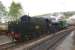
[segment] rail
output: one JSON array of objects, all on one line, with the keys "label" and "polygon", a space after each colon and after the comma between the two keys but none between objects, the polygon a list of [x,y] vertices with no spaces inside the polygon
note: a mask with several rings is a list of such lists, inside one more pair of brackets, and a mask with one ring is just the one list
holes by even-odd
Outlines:
[{"label": "rail", "polygon": [[[52,34],[42,38],[33,42],[27,44],[25,43],[22,45],[18,47],[14,47],[14,49],[11,47],[15,45],[12,43],[8,44],[11,46],[6,49],[15,50],[52,50],[54,45],[59,41],[62,41],[60,40],[66,37],[66,36],[70,34],[71,31],[75,30],[75,26],[72,26],[67,29],[60,31],[55,34]],[[4,50],[6,48],[1,49]],[[13,45],[10,45],[11,44]],[[17,46],[17,45],[16,44],[16,46]],[[1,47],[0,46],[0,48],[1,48]]]}]

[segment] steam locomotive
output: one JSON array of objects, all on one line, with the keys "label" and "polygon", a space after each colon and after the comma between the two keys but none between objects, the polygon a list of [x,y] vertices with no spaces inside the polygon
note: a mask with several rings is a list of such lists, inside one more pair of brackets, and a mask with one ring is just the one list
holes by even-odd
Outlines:
[{"label": "steam locomotive", "polygon": [[25,15],[23,16],[19,19],[20,20],[8,22],[8,31],[10,35],[11,33],[12,38],[17,41],[24,41],[29,40],[35,38],[37,38],[45,34],[54,34],[54,33],[59,31],[67,27],[66,26],[67,22],[66,24],[65,21],[54,22],[54,24],[51,19],[40,17],[41,18],[35,17],[31,17],[27,15]]}]

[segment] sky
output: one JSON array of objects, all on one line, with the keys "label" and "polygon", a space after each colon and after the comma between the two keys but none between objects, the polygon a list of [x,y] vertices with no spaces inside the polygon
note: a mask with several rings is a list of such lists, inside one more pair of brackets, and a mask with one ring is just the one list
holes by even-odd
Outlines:
[{"label": "sky", "polygon": [[[74,7],[75,3],[75,0],[13,0],[17,3],[20,3],[22,7],[24,10],[25,14],[29,13],[30,16],[34,16],[44,14],[56,12],[60,12],[69,11],[75,11],[75,5]],[[12,0],[1,0],[0,1],[2,1],[2,2],[6,8],[9,8],[12,2]]]}]

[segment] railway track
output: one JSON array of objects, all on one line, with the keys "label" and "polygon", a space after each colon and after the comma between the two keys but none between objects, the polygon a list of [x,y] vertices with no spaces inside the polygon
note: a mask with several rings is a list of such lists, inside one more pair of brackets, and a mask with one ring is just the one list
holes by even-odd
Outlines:
[{"label": "railway track", "polygon": [[38,46],[30,48],[30,50],[53,50],[55,47],[59,42],[60,41],[64,39],[62,38],[64,38],[68,35],[70,34],[66,33],[67,34],[64,33],[60,34],[57,34],[47,40],[43,42]]},{"label": "railway track", "polygon": [[47,50],[55,50],[58,45],[61,44],[62,41],[69,35],[68,32],[62,36],[58,37],[57,36],[57,40],[54,40],[53,44],[50,46],[49,47]]},{"label": "railway track", "polygon": [[15,42],[12,42],[8,43],[0,45],[0,50],[6,50],[8,48],[15,46]]},{"label": "railway track", "polygon": [[54,46],[58,45],[56,44],[58,43],[64,38],[68,35],[71,34],[69,33],[75,29],[75,27],[69,27],[68,29],[60,31],[55,34],[54,34],[53,38],[48,36],[46,37],[48,38],[44,37],[47,39],[41,40],[43,41],[39,43],[41,44],[36,45],[36,44],[30,47],[30,49],[28,46],[28,50],[51,50],[55,48]]},{"label": "railway track", "polygon": [[[32,43],[29,44],[25,44],[25,43],[19,44],[19,43],[17,44],[15,42],[11,42],[6,44],[0,45],[0,50],[10,50],[11,49],[11,50],[16,50],[11,48],[19,48],[15,46],[20,46],[21,45],[22,49],[28,50],[29,49],[29,50],[35,50],[36,49],[36,50],[40,50],[41,47],[44,47],[45,44],[43,44],[44,43],[46,42],[46,40],[48,40],[48,42],[46,44],[51,43],[48,45],[47,50],[50,50],[53,49],[55,44],[64,37],[66,37],[68,35],[68,33],[65,34],[65,33],[62,33],[62,32],[65,32],[65,30],[58,32],[55,35],[52,35],[53,36],[49,35],[49,37],[46,37],[47,38],[41,39],[39,38],[40,40],[39,41],[38,40],[34,42],[32,41]],[[70,32],[70,31],[72,31],[72,30],[69,30],[70,29],[74,28],[74,26],[73,27],[68,28],[68,31]],[[43,49],[41,49],[42,50],[44,49],[44,50],[46,50],[43,48]],[[22,47],[22,44],[23,44],[23,47]],[[62,36],[60,36],[61,34]],[[42,46],[42,44],[44,45]],[[40,37],[43,38],[43,37]],[[54,38],[54,37],[56,37]],[[49,40],[49,39],[51,39]],[[53,42],[53,41],[55,41]],[[62,33],[62,34],[61,33]],[[51,37],[50,36],[51,36]],[[34,43],[34,44],[33,44]],[[21,49],[20,50],[21,50]]]}]

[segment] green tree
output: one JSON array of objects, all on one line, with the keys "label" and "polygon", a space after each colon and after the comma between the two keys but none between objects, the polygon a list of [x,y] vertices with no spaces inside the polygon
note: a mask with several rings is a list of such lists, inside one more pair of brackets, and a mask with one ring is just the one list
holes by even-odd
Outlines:
[{"label": "green tree", "polygon": [[22,13],[21,11],[22,9],[21,5],[19,3],[17,4],[14,2],[13,1],[9,9],[8,15],[12,17],[13,19],[17,19]]},{"label": "green tree", "polygon": [[7,22],[8,20],[6,8],[4,6],[0,0],[0,22],[3,23]]},{"label": "green tree", "polygon": [[73,15],[75,15],[75,11],[69,11],[65,12],[62,12],[67,18]]},{"label": "green tree", "polygon": [[0,17],[6,16],[7,14],[7,12],[4,6],[0,0]]}]

